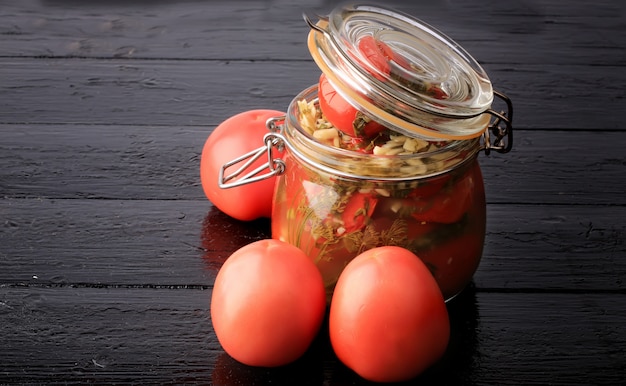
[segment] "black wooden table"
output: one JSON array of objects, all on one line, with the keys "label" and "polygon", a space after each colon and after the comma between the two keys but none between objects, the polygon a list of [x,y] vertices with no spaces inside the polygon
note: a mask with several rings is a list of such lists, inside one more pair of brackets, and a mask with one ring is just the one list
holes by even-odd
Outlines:
[{"label": "black wooden table", "polygon": [[[299,91],[316,82],[319,75],[305,45],[308,28],[300,16],[304,9],[326,15],[334,6],[333,1],[272,0],[156,1],[0,0],[0,384],[179,384],[190,383],[223,385],[276,384],[346,385],[364,383],[336,361],[323,331],[305,357],[290,366],[269,370],[244,367],[228,357],[216,340],[209,317],[211,289],[218,268],[234,250],[252,241],[269,237],[269,221],[237,222],[220,213],[204,196],[199,181],[199,157],[204,141],[215,126],[233,114],[256,107],[283,110]],[[453,325],[451,345],[442,361],[411,384],[619,384],[626,381],[626,124],[626,7],[621,0],[429,1],[395,1],[384,3],[418,17],[449,34],[482,63],[497,88],[512,97],[515,108],[516,140],[511,154],[481,156],[488,201],[488,230],[483,260],[471,287],[448,305]]]}]

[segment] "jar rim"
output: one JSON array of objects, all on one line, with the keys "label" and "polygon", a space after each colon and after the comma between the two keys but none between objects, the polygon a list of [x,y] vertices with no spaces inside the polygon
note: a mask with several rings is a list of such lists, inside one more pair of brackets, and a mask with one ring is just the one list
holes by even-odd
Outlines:
[{"label": "jar rim", "polygon": [[400,181],[420,179],[444,174],[464,164],[467,160],[475,158],[480,148],[480,140],[476,138],[464,140],[437,141],[445,144],[435,150],[411,154],[385,155],[375,155],[328,145],[321,142],[303,128],[300,122],[300,114],[299,101],[311,102],[316,100],[318,91],[317,85],[312,85],[299,93],[291,102],[288,107],[282,134],[289,150],[297,155],[299,159],[326,171],[343,177],[387,181]]},{"label": "jar rim", "polygon": [[[376,6],[360,5],[343,5],[334,9],[326,18],[322,18],[315,24],[309,21],[311,28],[308,39],[309,50],[314,60],[339,94],[370,118],[394,130],[406,135],[442,139],[468,139],[480,136],[488,125],[490,117],[485,112],[490,108],[493,101],[493,89],[487,74],[477,61],[457,43],[437,29],[418,19],[403,13]],[[380,59],[381,54],[385,60],[383,64],[372,56]]]}]

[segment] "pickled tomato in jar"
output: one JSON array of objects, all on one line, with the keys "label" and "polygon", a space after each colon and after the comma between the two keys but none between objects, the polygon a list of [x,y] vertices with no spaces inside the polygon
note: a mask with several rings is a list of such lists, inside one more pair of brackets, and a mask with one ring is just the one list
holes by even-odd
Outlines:
[{"label": "pickled tomato in jar", "polygon": [[[329,130],[334,127],[326,120],[315,99],[316,90],[313,86],[303,97],[312,98],[298,100],[291,107],[295,120],[283,128],[287,142],[299,147],[287,151],[283,159],[287,166],[277,183],[272,216],[272,236],[297,246],[313,259],[322,273],[329,299],[339,276],[349,261],[362,252],[375,247],[389,245],[399,246],[409,249],[423,260],[431,270],[446,298],[452,298],[469,283],[480,262],[485,233],[485,195],[483,181],[475,150],[477,144],[470,141],[460,146],[450,142],[420,140],[420,144],[404,145],[415,140],[387,129],[377,134],[370,149],[356,148],[353,138],[340,132],[323,138],[314,134],[316,130]],[[382,149],[392,149],[384,156]],[[308,150],[306,144],[315,147]]]},{"label": "pickled tomato in jar", "polygon": [[[467,286],[480,263],[485,236],[486,212],[484,183],[478,160],[479,153],[508,152],[512,146],[512,103],[505,95],[494,90],[485,70],[458,44],[436,29],[411,16],[375,6],[341,5],[316,22],[306,19],[311,28],[307,41],[310,53],[321,71],[319,81],[294,97],[285,116],[268,121],[269,134],[265,136],[270,177],[278,174],[272,212],[272,237],[299,247],[314,261],[322,273],[329,302],[336,283],[345,266],[360,253],[378,246],[400,246],[408,249],[426,263],[448,301]],[[273,147],[283,150],[281,158],[274,158]],[[506,107],[501,111],[494,109],[495,102]]]}]

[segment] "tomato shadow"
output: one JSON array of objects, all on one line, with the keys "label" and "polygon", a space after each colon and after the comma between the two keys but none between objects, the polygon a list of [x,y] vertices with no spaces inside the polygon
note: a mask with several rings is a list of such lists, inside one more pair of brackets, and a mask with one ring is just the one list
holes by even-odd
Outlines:
[{"label": "tomato shadow", "polygon": [[272,368],[253,367],[242,364],[231,357],[226,353],[221,354],[216,361],[212,375],[212,385],[217,386],[238,386],[261,385],[277,385],[275,386],[288,385],[323,385],[323,372],[321,366],[322,363],[314,351],[309,350],[305,355],[293,363],[283,366]]},{"label": "tomato shadow", "polygon": [[204,251],[203,258],[206,268],[215,275],[229,256],[238,249],[255,241],[263,239],[271,238],[271,224],[269,219],[262,219],[246,222],[237,220],[225,214],[215,207],[211,206],[204,219],[202,224],[201,241],[201,246]]},{"label": "tomato shadow", "polygon": [[451,326],[450,340],[446,352],[441,360],[418,379],[420,384],[455,385],[464,385],[472,382],[480,353],[478,334],[480,316],[477,301],[475,285],[471,282],[461,293],[447,303],[448,310]]}]

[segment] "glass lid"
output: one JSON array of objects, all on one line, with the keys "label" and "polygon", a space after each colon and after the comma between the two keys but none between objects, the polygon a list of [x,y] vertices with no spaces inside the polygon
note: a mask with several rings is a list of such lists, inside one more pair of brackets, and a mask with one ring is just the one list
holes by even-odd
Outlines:
[{"label": "glass lid", "polygon": [[315,24],[308,20],[312,28],[308,40],[308,46],[314,60],[336,90],[365,115],[389,128],[410,136],[452,140],[474,138],[482,134],[490,122],[490,115],[485,113],[493,102],[493,91],[491,83],[486,73],[473,57],[455,42],[434,28],[411,16],[376,6],[358,5],[339,6],[331,12],[327,18],[322,18]]}]

